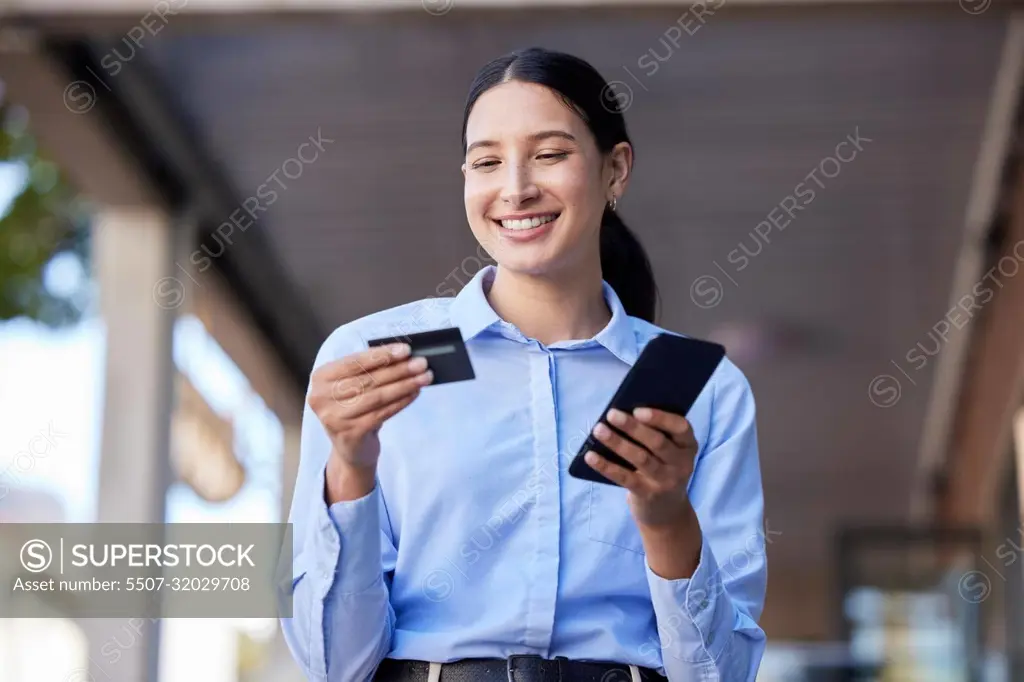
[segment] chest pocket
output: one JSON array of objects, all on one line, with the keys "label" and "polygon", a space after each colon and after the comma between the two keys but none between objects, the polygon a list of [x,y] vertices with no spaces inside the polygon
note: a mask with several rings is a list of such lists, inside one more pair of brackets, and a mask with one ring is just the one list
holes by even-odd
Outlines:
[{"label": "chest pocket", "polygon": [[590,482],[590,489],[588,534],[591,540],[599,542],[641,555],[645,553],[640,535],[626,500],[627,491],[623,488],[606,484]]}]

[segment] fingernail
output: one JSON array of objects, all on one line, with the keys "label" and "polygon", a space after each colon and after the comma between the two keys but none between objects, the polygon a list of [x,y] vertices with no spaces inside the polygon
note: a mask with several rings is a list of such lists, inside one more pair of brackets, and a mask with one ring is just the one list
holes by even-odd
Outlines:
[{"label": "fingernail", "polygon": [[608,416],[608,420],[612,423],[616,425],[624,425],[626,418],[626,414],[617,409],[614,408],[609,411]]},{"label": "fingernail", "polygon": [[418,382],[424,385],[431,383],[434,376],[432,370],[428,370],[418,377]]},{"label": "fingernail", "polygon": [[599,437],[605,437],[611,434],[610,430],[607,426],[602,423],[598,423],[594,429],[594,434]]},{"label": "fingernail", "polygon": [[407,344],[398,344],[391,347],[391,352],[393,356],[398,357],[403,357],[410,352],[410,346]]},{"label": "fingernail", "polygon": [[635,416],[640,419],[650,419],[653,415],[652,411],[648,408],[637,408],[634,412]]},{"label": "fingernail", "polygon": [[412,359],[408,362],[408,368],[412,371],[416,372],[421,371],[428,366],[428,360],[424,357],[420,356]]}]

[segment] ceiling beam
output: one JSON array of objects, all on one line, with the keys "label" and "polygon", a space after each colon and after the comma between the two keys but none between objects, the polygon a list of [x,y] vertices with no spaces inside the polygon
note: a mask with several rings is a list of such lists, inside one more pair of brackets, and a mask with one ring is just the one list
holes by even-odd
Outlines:
[{"label": "ceiling beam", "polygon": [[[681,14],[696,6],[705,6],[704,17],[727,5],[750,8],[872,6],[890,8],[920,6],[925,5],[955,7],[959,4],[969,14],[981,14],[989,9],[993,0],[3,0],[0,4],[0,25],[28,25],[49,32],[74,33],[107,31],[127,34],[133,29],[154,35],[170,24],[186,26],[218,26],[228,21],[234,29],[240,24],[280,24],[284,20],[303,21],[351,15],[376,15],[394,13],[441,17],[450,13],[454,16],[468,10],[514,11],[544,9],[553,11],[604,10],[627,10],[633,12],[673,9]],[[1005,5],[1024,5],[1024,0],[1005,0]],[[145,33],[139,33],[139,39],[149,39]]]},{"label": "ceiling beam", "polygon": [[39,142],[43,154],[58,164],[74,187],[89,198],[107,206],[130,207],[150,206],[156,203],[156,196],[148,182],[140,176],[133,159],[119,148],[116,138],[99,113],[92,110],[96,102],[95,92],[68,77],[60,63],[41,50],[39,45],[28,39],[21,40],[8,33],[6,41],[0,42],[0,75],[5,89],[4,100],[27,108],[30,115],[30,129]]},{"label": "ceiling beam", "polygon": [[1024,400],[1024,250],[1024,159],[1018,158],[1011,203],[996,251],[966,296],[976,307],[977,324],[964,368],[963,379],[951,421],[952,436],[947,469],[945,491],[940,502],[939,518],[949,524],[983,524],[994,520],[1005,480],[1010,471],[1014,418]]},{"label": "ceiling beam", "polygon": [[438,15],[461,9],[514,9],[532,7],[582,8],[595,7],[684,7],[699,4],[720,8],[723,4],[746,5],[919,4],[959,4],[957,0],[706,0],[702,3],[688,0],[413,0],[5,0],[4,8],[10,15],[95,14],[119,15],[130,14],[136,16],[159,12],[167,15],[200,13],[221,14],[278,13],[284,12],[395,11],[419,10]]},{"label": "ceiling beam", "polygon": [[[1010,153],[1017,111],[1024,99],[1024,13],[1014,12],[1008,23],[1001,59],[993,81],[992,95],[975,165],[964,218],[964,235],[954,273],[948,306],[955,310],[962,297],[971,293],[975,285],[985,274],[990,253],[990,235],[997,213],[1007,159]],[[935,514],[934,485],[938,477],[944,477],[957,410],[962,399],[961,386],[967,374],[964,370],[976,326],[973,315],[962,330],[950,335],[937,359],[935,377],[922,430],[914,486],[910,499],[910,517],[920,523]]]},{"label": "ceiling beam", "polygon": [[[96,62],[96,47],[81,41],[39,40],[32,32],[7,31],[0,35],[0,68],[7,100],[26,107],[30,116],[30,126],[45,155],[57,163],[77,190],[100,205],[123,207],[161,207],[176,223],[183,219],[196,222],[199,241],[205,239],[241,208],[241,195],[181,121],[173,100],[138,56],[113,79]],[[261,225],[253,224],[212,262],[282,361],[296,389],[304,392],[315,353],[326,335],[308,302],[297,291],[278,259]]]},{"label": "ceiling beam", "polygon": [[[300,390],[304,392],[315,354],[326,335],[308,300],[301,294],[275,252],[263,224],[257,219],[242,229],[244,235],[231,240],[225,236],[215,237],[218,248],[206,259],[198,249],[202,242],[210,248],[212,235],[242,213],[245,196],[185,122],[178,99],[140,54],[123,65],[114,78],[100,64],[100,56],[109,52],[110,45],[100,41],[50,40],[47,48],[60,59],[73,80],[90,85],[97,94],[101,112],[117,134],[117,142],[137,159],[140,169],[160,191],[162,202],[173,216],[195,223],[197,240],[190,262],[211,260],[249,314],[250,321],[264,334]],[[226,240],[229,247],[219,247]]]},{"label": "ceiling beam", "polygon": [[[677,23],[689,32],[717,11],[728,10],[774,11],[785,10],[799,12],[809,9],[837,9],[859,7],[886,12],[912,10],[927,7],[963,14],[964,18],[984,13],[988,18],[993,0],[0,0],[0,34],[4,27],[33,30],[53,36],[116,35],[143,48],[167,27],[176,31],[237,30],[241,27],[279,27],[291,23],[305,25],[310,22],[359,21],[387,17],[389,21],[452,20],[472,16],[477,12],[489,12],[497,22],[504,16],[540,10],[552,21],[574,21],[575,12],[627,14],[631,17],[647,16],[665,19],[666,12],[675,14]],[[1024,0],[1001,0],[1000,11],[1013,6],[1024,6]]]}]

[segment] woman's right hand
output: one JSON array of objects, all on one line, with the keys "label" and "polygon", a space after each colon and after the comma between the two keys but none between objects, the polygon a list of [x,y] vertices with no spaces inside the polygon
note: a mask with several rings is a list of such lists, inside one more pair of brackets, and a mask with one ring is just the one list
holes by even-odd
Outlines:
[{"label": "woman's right hand", "polygon": [[307,402],[324,427],[331,441],[332,450],[327,464],[325,498],[329,505],[339,501],[359,499],[372,491],[375,484],[376,465],[380,452],[379,430],[384,422],[410,404],[433,378],[424,357],[409,359],[410,350],[408,344],[396,344],[357,352],[325,364],[313,372]]}]

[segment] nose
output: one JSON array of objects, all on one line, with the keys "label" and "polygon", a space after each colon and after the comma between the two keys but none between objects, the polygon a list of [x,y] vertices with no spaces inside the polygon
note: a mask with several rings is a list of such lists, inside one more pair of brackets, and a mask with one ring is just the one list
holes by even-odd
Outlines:
[{"label": "nose", "polygon": [[539,190],[533,181],[529,167],[523,164],[509,164],[501,194],[501,198],[504,203],[513,207],[517,207],[539,196]]}]

